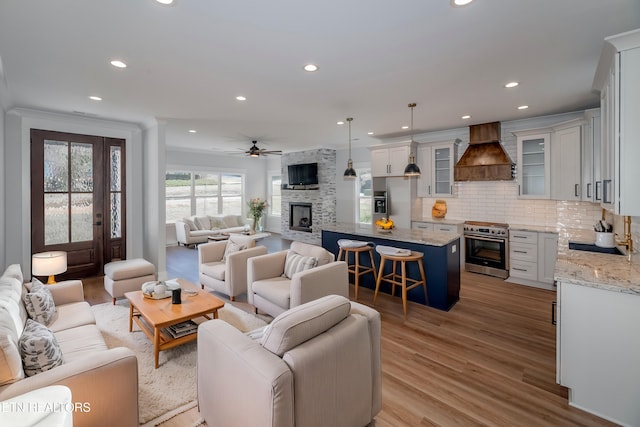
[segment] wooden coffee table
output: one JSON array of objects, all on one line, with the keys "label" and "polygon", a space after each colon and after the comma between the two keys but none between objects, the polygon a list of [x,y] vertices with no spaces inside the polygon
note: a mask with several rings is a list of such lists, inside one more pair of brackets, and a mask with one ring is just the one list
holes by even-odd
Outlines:
[{"label": "wooden coffee table", "polygon": [[154,344],[155,368],[158,368],[159,352],[195,340],[198,332],[176,338],[172,337],[161,329],[175,324],[201,317],[208,319],[217,318],[217,310],[223,307],[225,303],[221,300],[188,281],[183,279],[177,279],[182,289],[197,292],[193,296],[182,291],[181,304],[172,304],[172,298],[168,298],[157,300],[144,297],[142,291],[126,292],[125,296],[129,301],[130,305],[129,324],[129,331],[132,332],[134,321]]}]

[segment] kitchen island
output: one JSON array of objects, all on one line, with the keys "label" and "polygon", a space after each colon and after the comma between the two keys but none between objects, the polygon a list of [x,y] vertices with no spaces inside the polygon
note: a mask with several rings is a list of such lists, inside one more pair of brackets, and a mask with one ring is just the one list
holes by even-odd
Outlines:
[{"label": "kitchen island", "polygon": [[[424,294],[420,286],[407,292],[407,300],[416,302],[445,311],[451,309],[459,299],[460,281],[460,235],[456,233],[446,232],[404,229],[400,228],[384,231],[376,229],[374,225],[360,225],[344,223],[340,223],[333,225],[322,225],[322,247],[333,253],[337,256],[339,249],[337,241],[343,239],[366,241],[379,245],[391,246],[424,253],[423,262],[426,276],[428,301],[425,301]],[[368,274],[361,277],[360,285],[375,290],[375,282],[372,275]],[[418,266],[414,263],[408,263],[407,275],[411,277],[419,277]],[[387,283],[381,283],[380,292],[391,293],[391,285]],[[374,250],[374,257],[376,264],[376,269],[379,269],[380,256]],[[391,266],[387,264],[385,268],[385,274],[391,273]],[[395,295],[400,295],[398,290]]]}]

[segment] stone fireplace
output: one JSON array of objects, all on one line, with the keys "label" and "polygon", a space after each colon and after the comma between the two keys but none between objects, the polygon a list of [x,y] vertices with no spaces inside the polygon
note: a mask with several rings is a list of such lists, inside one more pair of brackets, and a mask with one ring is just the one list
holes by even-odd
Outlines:
[{"label": "stone fireplace", "polygon": [[336,218],[336,151],[329,149],[320,149],[300,152],[284,153],[281,158],[281,171],[284,184],[288,183],[288,164],[318,163],[318,185],[304,189],[288,187],[282,189],[281,216],[281,234],[283,238],[319,245],[321,241],[321,230],[323,224],[335,224]]},{"label": "stone fireplace", "polygon": [[312,232],[312,203],[290,203],[289,228],[290,230],[294,230],[308,232]]}]

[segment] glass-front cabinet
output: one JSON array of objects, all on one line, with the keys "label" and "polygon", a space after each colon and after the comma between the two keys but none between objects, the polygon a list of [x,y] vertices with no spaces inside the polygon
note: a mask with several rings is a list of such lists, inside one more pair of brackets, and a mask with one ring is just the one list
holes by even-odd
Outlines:
[{"label": "glass-front cabinet", "polygon": [[453,175],[455,160],[455,145],[452,141],[447,143],[431,144],[427,143],[419,144],[417,151],[418,155],[418,164],[421,170],[421,174],[418,180],[418,186],[417,191],[418,197],[450,197],[453,193]]},{"label": "glass-front cabinet", "polygon": [[517,137],[517,151],[518,155],[517,172],[519,188],[519,197],[523,198],[546,199],[550,199],[550,133],[538,133],[530,134],[526,133],[515,133]]}]

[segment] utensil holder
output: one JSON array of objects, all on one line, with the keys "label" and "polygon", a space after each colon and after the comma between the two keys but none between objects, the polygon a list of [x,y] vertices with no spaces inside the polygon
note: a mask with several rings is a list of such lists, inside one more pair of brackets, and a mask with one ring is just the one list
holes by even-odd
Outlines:
[{"label": "utensil holder", "polygon": [[596,236],[595,245],[599,247],[608,248],[612,248],[616,246],[613,232],[595,232]]}]

